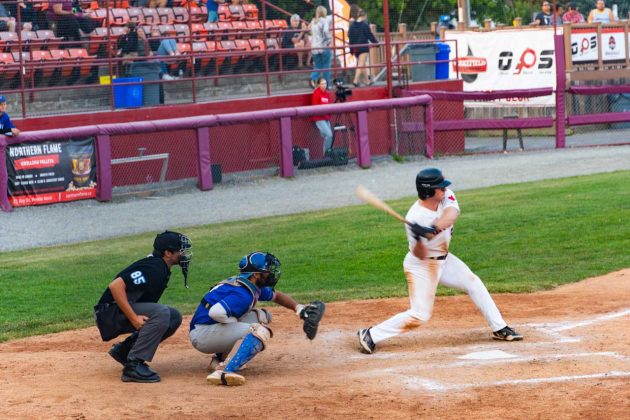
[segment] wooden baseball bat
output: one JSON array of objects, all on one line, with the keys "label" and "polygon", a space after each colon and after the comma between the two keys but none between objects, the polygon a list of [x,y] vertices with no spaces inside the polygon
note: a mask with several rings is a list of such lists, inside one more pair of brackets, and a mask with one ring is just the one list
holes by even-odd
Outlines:
[{"label": "wooden baseball bat", "polygon": [[360,184],[356,189],[356,193],[359,198],[369,204],[375,208],[384,212],[388,214],[401,222],[411,225],[412,224],[387,204],[376,196],[366,188]]}]

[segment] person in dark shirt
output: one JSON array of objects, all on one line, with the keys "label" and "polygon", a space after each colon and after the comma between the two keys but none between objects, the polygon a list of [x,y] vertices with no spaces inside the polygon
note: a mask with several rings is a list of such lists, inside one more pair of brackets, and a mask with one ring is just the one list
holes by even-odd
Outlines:
[{"label": "person in dark shirt", "polygon": [[535,21],[539,23],[540,26],[546,26],[553,25],[553,16],[551,12],[551,4],[547,1],[543,1],[541,9],[542,11],[535,16]]},{"label": "person in dark shirt", "polygon": [[0,94],[0,133],[8,136],[12,136],[16,137],[20,134],[20,130],[15,127],[11,121],[9,116],[6,112],[6,97]]},{"label": "person in dark shirt", "polygon": [[364,79],[366,85],[369,84],[368,73],[368,69],[362,67],[366,66],[367,61],[369,54],[369,46],[364,44],[374,43],[378,43],[368,24],[365,21],[367,17],[365,11],[359,9],[357,19],[351,23],[348,33],[350,48],[351,53],[356,57],[357,63],[353,84],[358,87],[362,79]]},{"label": "person in dark shirt", "polygon": [[[300,49],[309,48],[308,40],[306,36],[307,26],[303,21],[302,23],[299,14],[293,14],[290,19],[290,29],[283,33],[281,45],[281,49]],[[297,58],[297,68],[301,69],[305,66],[304,56],[305,52],[303,51],[296,52]],[[285,67],[292,67],[289,62],[292,57],[289,55],[285,55]]]},{"label": "person in dark shirt", "polygon": [[152,360],[160,342],[171,336],[178,328],[182,321],[181,313],[174,308],[157,303],[169,283],[172,265],[180,265],[187,286],[188,265],[192,256],[192,245],[188,237],[176,232],[166,231],[157,235],[154,241],[154,249],[152,254],[135,262],[119,273],[104,292],[95,308],[96,323],[103,341],[108,341],[122,334],[133,333],[125,340],[111,347],[109,355],[123,365],[122,382],[160,382],[160,376],[145,363]]}]

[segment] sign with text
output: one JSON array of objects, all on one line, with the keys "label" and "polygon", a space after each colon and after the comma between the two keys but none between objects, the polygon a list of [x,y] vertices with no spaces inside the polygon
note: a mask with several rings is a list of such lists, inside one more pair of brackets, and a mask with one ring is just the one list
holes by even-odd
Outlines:
[{"label": "sign with text", "polygon": [[[597,31],[592,28],[576,28],[571,30],[571,58],[573,63],[598,62],[598,42]],[[623,27],[618,27],[606,28],[602,28],[601,39],[602,44],[601,49],[603,62],[625,61],[626,53],[626,38]]]},{"label": "sign with text", "polygon": [[[454,47],[450,56],[454,72],[458,71],[464,82],[464,91],[494,91],[556,87],[555,58],[553,30],[504,30],[492,32],[471,32],[446,31],[445,39],[457,41],[457,62]],[[544,97],[522,98],[508,98],[485,102],[477,101],[467,101],[466,106],[480,107],[487,106],[529,106],[538,105],[553,106],[555,102],[554,95]]]},{"label": "sign with text", "polygon": [[92,198],[96,198],[96,164],[94,150],[94,140],[90,139],[33,143],[12,144],[7,147],[8,192],[11,205],[15,207],[56,203]]}]

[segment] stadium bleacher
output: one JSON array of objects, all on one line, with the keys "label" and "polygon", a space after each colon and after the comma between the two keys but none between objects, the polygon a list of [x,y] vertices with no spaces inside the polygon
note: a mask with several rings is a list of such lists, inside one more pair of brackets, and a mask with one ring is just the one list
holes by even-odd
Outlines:
[{"label": "stadium bleacher", "polygon": [[[109,57],[118,57],[119,39],[129,31],[129,23],[134,23],[150,38],[152,26],[157,26],[161,38],[176,38],[178,52],[185,58],[192,54],[199,55],[194,61],[187,59],[167,63],[170,69],[184,68],[187,73],[191,71],[190,64],[195,61],[195,74],[209,74],[247,70],[263,70],[261,63],[261,52],[280,49],[281,31],[288,28],[286,20],[259,20],[259,12],[256,4],[232,5],[219,5],[219,22],[207,23],[208,10],[204,5],[186,4],[185,0],[174,0],[174,7],[154,8],[129,7],[128,1],[109,1],[110,8],[99,7],[99,2],[82,0],[81,4],[86,15],[103,23],[81,41],[81,48],[77,48],[76,42],[71,45],[55,35],[54,28],[44,30],[16,32],[0,32],[0,72],[3,85],[19,79],[20,61],[25,65],[24,75],[43,85],[46,79],[56,77],[77,79],[93,76],[97,65],[106,67]],[[273,69],[278,60],[272,56],[270,62]],[[45,3],[36,3],[41,10],[45,10]],[[111,53],[107,49],[108,44],[111,48]],[[263,27],[267,33],[266,39]]]}]

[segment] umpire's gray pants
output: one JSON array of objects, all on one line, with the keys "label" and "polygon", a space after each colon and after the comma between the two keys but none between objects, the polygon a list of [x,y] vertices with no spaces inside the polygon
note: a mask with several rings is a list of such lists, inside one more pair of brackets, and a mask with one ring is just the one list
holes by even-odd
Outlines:
[{"label": "umpire's gray pants", "polygon": [[[135,303],[130,305],[137,315],[144,315],[148,317],[147,321],[138,331],[137,339],[128,356],[128,360],[140,360],[150,362],[153,358],[160,342],[171,336],[181,324],[182,320],[181,314],[174,308],[164,305],[156,303]],[[127,318],[123,315],[124,321],[119,325],[121,333],[136,331]]]},{"label": "umpire's gray pants", "polygon": [[260,323],[255,312],[250,311],[237,320],[239,322],[229,323],[219,323],[211,325],[201,324],[196,324],[194,329],[190,331],[190,339],[194,348],[206,354],[219,353],[228,354],[232,349],[236,342],[248,334],[252,323]]}]

